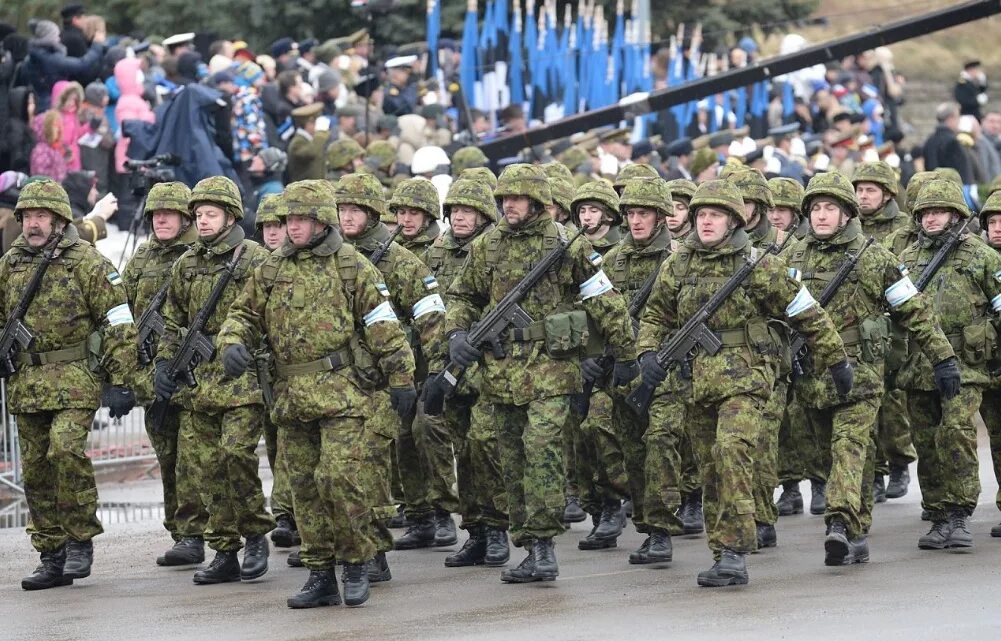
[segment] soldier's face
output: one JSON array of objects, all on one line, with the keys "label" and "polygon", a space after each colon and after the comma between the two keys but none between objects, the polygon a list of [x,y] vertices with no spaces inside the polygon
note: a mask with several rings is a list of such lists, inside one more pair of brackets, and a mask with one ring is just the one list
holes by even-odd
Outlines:
[{"label": "soldier's face", "polygon": [[451,207],[449,220],[454,237],[461,239],[467,238],[473,234],[477,227],[485,222],[485,218],[474,208],[462,205],[455,205]]},{"label": "soldier's face", "polygon": [[889,199],[889,195],[885,193],[880,185],[870,182],[861,182],[856,185],[855,191],[858,201],[863,214],[870,214],[874,213],[883,207]]},{"label": "soldier's face", "polygon": [[700,207],[696,214],[696,229],[700,242],[707,247],[713,247],[720,243],[727,237],[734,226],[730,212],[712,207]]},{"label": "soldier's face", "polygon": [[639,207],[627,208],[626,216],[632,238],[637,241],[646,241],[651,238],[656,227],[658,214],[655,210],[649,208]]},{"label": "soldier's face", "polygon": [[289,215],[287,218],[287,224],[286,229],[288,238],[295,247],[306,247],[319,231],[322,225],[313,218],[305,216],[295,215]]},{"label": "soldier's face", "polygon": [[924,210],[921,215],[921,225],[924,231],[929,234],[933,234],[941,232],[948,228],[954,222],[953,219],[956,215],[952,210],[945,208],[930,208]]},{"label": "soldier's face", "polygon": [[281,223],[270,222],[264,224],[262,228],[262,239],[266,247],[272,251],[279,247],[284,241],[286,237],[286,226]]},{"label": "soldier's face", "polygon": [[603,224],[604,213],[603,209],[595,204],[589,203],[585,203],[578,206],[577,214],[582,227],[586,229],[595,229]]},{"label": "soldier's face", "polygon": [[211,204],[199,204],[195,211],[196,225],[199,236],[204,237],[210,237],[220,232],[228,223],[230,216],[221,207]]},{"label": "soldier's face", "polygon": [[555,204],[546,205],[545,207],[548,212],[556,222],[565,223],[569,218],[569,213],[560,206],[554,203]]},{"label": "soldier's face", "polygon": [[56,222],[56,215],[46,209],[34,208],[21,211],[22,220],[21,224],[22,230],[22,234],[29,245],[34,248],[39,248],[45,246],[54,230]]},{"label": "soldier's face", "polygon": [[757,225],[759,221],[756,212],[756,204],[749,200],[745,200],[744,205],[744,209],[748,228],[752,228]]},{"label": "soldier's face", "polygon": [[788,230],[792,224],[794,219],[794,213],[792,209],[788,207],[780,206],[769,209],[767,215],[770,223],[777,228],[783,230]]},{"label": "soldier's face", "polygon": [[672,202],[671,214],[667,217],[667,225],[670,231],[673,233],[682,231],[688,222],[689,214],[689,205],[685,202],[680,200],[676,200]]},{"label": "soldier's face", "polygon": [[505,220],[509,226],[514,228],[518,227],[526,222],[530,216],[532,211],[532,202],[530,198],[521,195],[513,196],[503,196],[502,203],[502,209]]},{"label": "soldier's face", "polygon": [[408,207],[401,207],[396,210],[398,224],[402,229],[402,235],[407,238],[412,238],[417,236],[424,227],[427,216],[425,212],[419,209]]},{"label": "soldier's face", "polygon": [[987,230],[988,240],[991,245],[996,247],[1001,246],[1001,214],[996,215],[992,215],[988,218],[987,225]]},{"label": "soldier's face", "polygon": [[182,224],[182,218],[180,213],[172,210],[160,209],[162,210],[155,210],[152,215],[152,230],[158,241],[168,241],[172,240],[178,236],[180,232]]},{"label": "soldier's face", "polygon": [[345,237],[350,238],[354,238],[360,236],[363,232],[367,224],[368,214],[366,210],[359,206],[354,204],[338,204],[338,211],[341,230]]},{"label": "soldier's face", "polygon": [[843,213],[841,208],[836,202],[826,199],[818,199],[812,203],[810,211],[810,223],[814,236],[821,239],[828,238],[837,233],[846,222],[847,216]]}]

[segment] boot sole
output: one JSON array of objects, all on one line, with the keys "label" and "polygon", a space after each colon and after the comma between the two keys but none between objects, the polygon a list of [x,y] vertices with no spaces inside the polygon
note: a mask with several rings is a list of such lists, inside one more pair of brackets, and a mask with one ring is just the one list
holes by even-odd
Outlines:
[{"label": "boot sole", "polygon": [[248,581],[257,579],[261,577],[267,573],[269,568],[265,566],[262,571],[256,572],[252,574],[248,573],[244,573],[241,569],[240,580],[244,581]]},{"label": "boot sole", "polygon": [[435,539],[431,547],[446,547],[451,546],[457,544],[458,540],[457,536],[454,536],[450,539],[441,540]]},{"label": "boot sole", "polygon": [[885,495],[887,499],[896,499],[901,498],[907,495],[908,491],[906,488],[903,492],[892,492],[888,490]]},{"label": "boot sole", "polygon": [[344,599],[344,604],[349,607],[355,607],[360,606],[367,602],[370,596],[367,592],[363,598],[357,599]]},{"label": "boot sole", "polygon": [[990,533],[990,536],[996,538],[1001,538],[1001,529],[993,528],[992,529]]},{"label": "boot sole", "polygon": [[837,539],[827,539],[825,542],[825,556],[824,563],[828,566],[837,566],[848,565],[852,563],[850,552],[850,546],[848,542]]},{"label": "boot sole", "polygon": [[517,584],[537,582],[544,580],[535,576],[521,577],[506,577],[502,575],[500,580],[505,583]]},{"label": "boot sole", "polygon": [[301,561],[291,562],[287,559],[286,562],[289,567],[298,568],[303,568],[304,566],[302,562]]},{"label": "boot sole", "polygon": [[287,599],[287,606],[291,609],[307,609],[319,607],[341,605],[341,599],[336,596],[319,598],[318,600],[309,602],[296,602],[292,599]]},{"label": "boot sole", "polygon": [[412,545],[411,544],[399,545],[394,542],[394,550],[398,551],[420,549],[435,547],[434,541],[430,541]]},{"label": "boot sole", "polygon": [[454,561],[449,561],[447,558],[444,562],[444,567],[472,567],[482,565],[486,565],[485,559],[481,558],[473,561],[462,561],[458,562]]},{"label": "boot sole", "polygon": [[702,587],[724,587],[736,585],[747,585],[749,580],[747,576],[742,576],[735,575],[731,576],[714,578],[699,576],[697,580],[698,585]]},{"label": "boot sole", "polygon": [[966,540],[958,541],[953,540],[949,540],[944,547],[947,549],[963,549],[975,547],[972,539],[967,541]]},{"label": "boot sole", "polygon": [[582,522],[587,519],[587,514],[582,514],[579,516],[575,516],[571,518],[563,517],[563,523],[577,523]]},{"label": "boot sole", "polygon": [[156,565],[163,567],[173,567],[191,565],[196,565],[204,562],[204,556],[197,559],[173,559],[165,557],[158,557],[156,560]]},{"label": "boot sole", "polygon": [[241,582],[241,576],[234,576],[220,579],[208,579],[193,577],[193,583],[200,585],[210,585],[227,583],[234,582]]},{"label": "boot sole", "polygon": [[611,540],[601,541],[591,544],[581,545],[585,543],[583,540],[578,543],[578,549],[584,551],[594,551],[617,548],[617,541],[613,539]]},{"label": "boot sole", "polygon": [[84,572],[68,572],[64,570],[63,577],[71,580],[76,579],[81,579],[89,577],[91,574],[91,570],[89,569]]},{"label": "boot sole", "polygon": [[277,534],[273,531],[270,537],[272,542],[275,547],[284,548],[288,548],[297,546],[301,544],[301,537],[290,534],[292,532]]},{"label": "boot sole", "polygon": [[558,575],[558,571],[554,574],[541,574],[533,575],[533,580],[539,582],[537,581],[546,582],[551,581],[555,581]]},{"label": "boot sole", "polygon": [[788,508],[782,508],[777,506],[778,516],[789,516],[798,514],[802,514],[804,511],[804,504],[801,502]]},{"label": "boot sole", "polygon": [[939,544],[937,543],[925,543],[919,542],[918,547],[923,550],[941,550],[947,548],[947,544],[943,543]]},{"label": "boot sole", "polygon": [[647,555],[645,558],[644,564],[668,563],[673,561],[673,553],[668,555],[657,556],[653,556]]},{"label": "boot sole", "polygon": [[826,504],[825,506],[821,508],[817,508],[811,507],[809,512],[813,515],[823,515],[826,511]]},{"label": "boot sole", "polygon": [[693,535],[702,534],[704,531],[704,526],[685,526],[682,530],[682,535]]},{"label": "boot sole", "polygon": [[36,591],[60,587],[71,586],[73,583],[73,579],[64,576],[54,583],[48,584],[36,583],[25,580],[22,580],[21,585],[22,589],[26,591]]}]

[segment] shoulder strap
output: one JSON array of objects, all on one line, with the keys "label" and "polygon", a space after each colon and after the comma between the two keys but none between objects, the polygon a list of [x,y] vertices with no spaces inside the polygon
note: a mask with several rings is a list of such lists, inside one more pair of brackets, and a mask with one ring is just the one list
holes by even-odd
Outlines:
[{"label": "shoulder strap", "polygon": [[350,304],[353,308],[356,288],[356,282],[358,274],[358,254],[348,243],[344,243],[338,250],[336,254],[338,272],[341,279],[344,290]]}]

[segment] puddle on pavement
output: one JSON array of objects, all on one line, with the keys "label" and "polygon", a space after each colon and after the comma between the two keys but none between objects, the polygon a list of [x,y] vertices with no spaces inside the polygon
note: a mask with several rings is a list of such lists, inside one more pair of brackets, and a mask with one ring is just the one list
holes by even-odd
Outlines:
[{"label": "puddle on pavement", "polygon": [[[164,502],[99,502],[97,512],[98,519],[106,526],[121,523],[148,521],[158,521],[164,518]],[[30,517],[26,502],[22,499],[0,501],[0,529],[17,528],[26,528]]]}]

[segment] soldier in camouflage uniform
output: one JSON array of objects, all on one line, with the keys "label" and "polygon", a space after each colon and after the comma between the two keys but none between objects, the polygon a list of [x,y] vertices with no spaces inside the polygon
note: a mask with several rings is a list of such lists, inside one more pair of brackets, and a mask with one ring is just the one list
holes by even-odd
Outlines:
[{"label": "soldier in camouflage uniform", "polygon": [[549,212],[555,221],[567,227],[572,233],[574,226],[572,219],[572,209],[571,205],[576,187],[571,173],[565,166],[558,162],[549,162],[541,166],[549,180],[553,198],[552,203],[549,207]]},{"label": "soldier in camouflage uniform", "polygon": [[[457,392],[450,400],[442,417],[454,439],[458,486],[459,512],[462,517],[461,527],[470,534],[460,551],[446,557],[444,563],[448,568],[484,564],[492,567],[505,564],[509,559],[507,502],[501,475],[498,442],[488,404],[479,402],[479,373],[474,369],[467,371]],[[495,224],[498,216],[492,189],[482,182],[461,177],[451,185],[444,203],[444,214],[450,223],[450,230],[436,239],[428,254],[427,264],[438,280],[441,288],[446,291],[467,258],[471,243]]]},{"label": "soldier in camouflage uniform", "polygon": [[482,182],[488,186],[489,186],[492,191],[497,186],[497,178],[489,168],[484,167],[480,168],[470,168],[465,170],[460,174],[459,178],[466,178]]},{"label": "soldier in camouflage uniform", "polygon": [[[628,556],[631,564],[669,562],[674,557],[670,534],[684,531],[678,511],[682,503],[680,483],[682,471],[681,453],[684,418],[690,391],[686,383],[675,379],[654,399],[648,415],[639,416],[625,404],[624,399],[630,388],[611,388],[611,421],[621,443],[628,486],[633,505],[632,518],[637,531],[647,535],[641,546]],[[677,245],[671,238],[666,222],[672,210],[673,197],[666,182],[659,178],[636,178],[627,180],[619,200],[620,212],[629,221],[629,235],[604,256],[611,281],[630,303]],[[596,405],[592,399],[592,415]]]},{"label": "soldier in camouflage uniform", "polygon": [[[273,478],[271,498],[271,512],[275,517],[277,525],[271,536],[272,541],[276,547],[286,548],[299,545],[301,539],[296,526],[291,491],[284,461],[286,456],[279,452],[278,428],[269,415],[271,407],[267,407],[263,420],[267,455]],[[283,245],[287,238],[286,223],[288,208],[283,194],[273,194],[264,197],[258,207],[255,223],[257,234],[266,249],[273,252]],[[273,359],[270,348],[266,345],[255,353],[255,357],[258,380],[263,389],[273,378]],[[268,376],[268,381],[262,381],[262,376]]]},{"label": "soldier in camouflage uniform", "polygon": [[[951,346],[935,323],[935,317],[928,300],[914,289],[905,269],[900,268],[894,256],[877,244],[866,248],[848,278],[825,307],[839,331],[854,371],[855,383],[849,396],[839,394],[830,376],[809,366],[809,358],[803,359],[804,375],[795,379],[797,398],[803,403],[814,436],[823,453],[823,467],[829,470],[826,487],[826,513],[825,565],[843,565],[869,562],[867,535],[872,521],[873,495],[869,488],[875,456],[872,436],[883,391],[883,356],[890,328],[884,312],[909,333],[925,355],[943,374],[935,379],[943,394],[959,384],[959,372]],[[815,175],[805,191],[802,209],[810,218],[811,232],[784,252],[792,274],[819,295],[849,256],[858,256],[866,242],[856,192],[849,180],[835,171]]]},{"label": "soldier in camouflage uniform", "polygon": [[[1000,355],[994,355],[988,364],[991,376],[991,382],[984,394],[980,407],[980,412],[988,432],[993,466],[996,478],[1001,480],[1001,394],[998,393],[1001,388],[1001,372],[999,372]],[[997,252],[1001,252],[1001,192],[995,190],[988,197],[979,215],[984,241]],[[991,537],[1001,537],[1001,524],[991,527]],[[1001,488],[996,496],[996,505],[1001,511]]]},{"label": "soldier in camouflage uniform", "polygon": [[468,343],[467,330],[529,272],[533,265],[562,241],[565,234],[545,209],[553,201],[549,181],[542,169],[528,164],[512,164],[500,175],[494,195],[505,214],[499,224],[472,243],[468,259],[450,286],[447,319],[450,360],[466,367],[478,362],[482,365],[481,402],[489,403],[500,443],[501,465],[508,497],[513,543],[530,551],[518,568],[501,573],[504,582],[528,582],[555,579],[559,573],[552,538],[564,531],[562,520],[564,504],[562,436],[570,411],[570,395],[582,391],[577,357],[584,347],[582,330],[589,315],[617,359],[612,382],[626,383],[636,376],[632,334],[623,300],[600,269],[600,256],[585,241],[572,243],[562,261],[522,301],[523,310],[536,321],[518,332],[509,332],[503,341],[503,359]]},{"label": "soldier in camouflage uniform", "polygon": [[661,178],[660,174],[651,165],[644,163],[632,163],[622,167],[616,175],[612,185],[614,190],[617,195],[621,195],[627,182],[633,179],[640,178],[646,178],[650,179]]},{"label": "soldier in camouflage uniform", "polygon": [[788,234],[792,234],[798,239],[804,238],[809,231],[809,223],[802,214],[801,205],[804,188],[800,181],[785,177],[776,177],[768,180],[767,185],[772,195],[773,206],[768,210],[767,215],[769,221],[773,227]]},{"label": "soldier in camouflage uniform", "polygon": [[[913,439],[918,453],[918,476],[922,494],[922,507],[928,511],[932,524],[931,530],[918,541],[922,550],[973,546],[968,520],[976,506],[980,490],[976,431],[974,416],[980,406],[983,391],[991,382],[987,364],[997,347],[996,319],[1001,306],[1001,257],[977,237],[967,232],[926,287],[925,293],[933,300],[938,322],[959,357],[962,385],[954,397],[937,391],[943,368],[915,348],[913,338],[907,361],[898,376],[898,385],[907,392]],[[914,205],[913,216],[921,228],[919,240],[901,253],[899,259],[917,280],[942,242],[971,214],[965,203],[961,187],[950,180],[934,179],[923,186]]]},{"label": "soldier in camouflage uniform", "polygon": [[[910,214],[921,188],[928,182],[940,176],[935,171],[925,171],[914,174],[909,181],[905,190],[905,206],[908,222],[907,227],[902,227],[886,236],[882,242],[883,246],[890,250],[893,254],[898,256],[905,249],[917,240],[920,229],[920,224],[916,223]],[[906,357],[904,353],[899,359],[895,369],[899,369]],[[887,367],[889,375],[891,363],[888,358]],[[906,340],[903,348],[906,350]]]},{"label": "soldier in camouflage uniform", "polygon": [[364,167],[364,160],[365,150],[358,142],[351,138],[337,140],[329,144],[326,153],[326,176],[327,180],[335,182],[344,175],[355,172]]},{"label": "soldier in camouflage uniform", "polygon": [[135,329],[123,281],[110,262],[91,245],[79,239],[66,191],[57,183],[46,179],[24,186],[13,212],[23,231],[0,262],[0,316],[6,318],[16,306],[46,251],[62,229],[53,259],[22,322],[35,337],[30,351],[21,351],[15,358],[16,373],[0,368],[0,377],[6,378],[7,409],[16,419],[19,434],[25,496],[32,519],[27,530],[42,562],[33,573],[21,581],[23,590],[36,590],[64,586],[90,575],[93,553],[93,538],[104,531],[96,513],[98,496],[92,465],[85,452],[94,414],[101,405],[102,376],[110,383],[108,398],[113,419],[127,415],[136,402],[133,393],[125,384],[136,367]]},{"label": "soldier in camouflage uniform", "polygon": [[691,232],[692,226],[689,215],[689,205],[696,188],[695,183],[685,179],[668,180],[667,186],[672,195],[672,208],[668,215],[666,223],[673,239],[681,241]]},{"label": "soldier in camouflage uniform", "polygon": [[[255,579],[267,572],[269,548],[265,535],[276,526],[274,519],[265,509],[256,449],[262,434],[263,398],[255,376],[248,374],[232,379],[226,376],[220,358],[215,358],[196,367],[197,386],[184,396],[178,447],[178,465],[191,473],[210,517],[203,538],[216,555],[207,568],[194,572],[193,581],[199,585]],[[206,337],[215,338],[228,311],[252,271],[267,258],[269,252],[255,242],[246,239],[238,221],[244,217],[238,188],[226,177],[210,177],[199,182],[192,191],[189,208],[195,219],[199,238],[174,264],[163,313],[167,328],[155,362],[154,390],[159,398],[170,398],[179,385],[169,374],[168,365],[182,341],[181,332],[190,325],[204,305],[223,270],[239,247],[241,252],[235,272],[203,330]],[[242,567],[236,555],[243,546],[241,538],[247,539]]]},{"label": "soldier in camouflage uniform", "polygon": [[[698,576],[699,585],[711,587],[748,583],[745,555],[757,548],[753,465],[762,430],[772,429],[771,419],[761,419],[775,384],[781,344],[766,323],[769,318],[781,318],[808,338],[818,370],[829,368],[842,392],[851,390],[851,366],[831,320],[800,284],[787,276],[784,264],[777,256],[765,256],[739,290],[706,323],[718,334],[724,347],[714,356],[699,352],[690,363],[693,406],[685,421],[702,474],[708,541],[716,563]],[[671,333],[682,326],[745,262],[759,257],[744,228],[748,218],[738,189],[725,180],[714,180],[701,184],[690,202],[695,232],[666,260],[642,317],[637,349],[645,382],[656,387],[667,379],[668,372],[656,362],[656,352]]]},{"label": "soldier in camouflage uniform", "polygon": [[[403,420],[397,442],[397,455],[408,516],[432,511],[435,530],[435,546],[445,546],[457,543],[457,533],[450,514],[459,510],[458,498],[453,488],[455,484],[455,461],[453,449],[453,436],[445,419],[439,416],[433,417],[419,413],[412,421]],[[440,220],[441,211],[437,189],[431,181],[424,178],[409,178],[397,186],[389,203],[389,212],[395,216],[402,230],[398,243],[411,252],[426,266],[432,245],[441,234]],[[408,549],[425,546],[428,542],[426,538],[414,538],[419,533],[426,534],[428,530],[419,528],[402,536],[399,549]],[[418,349],[418,372],[424,375],[429,369],[424,354]],[[439,283],[438,290],[444,289]]]},{"label": "soldier in camouflage uniform", "polygon": [[373,501],[366,482],[370,440],[366,433],[366,416],[374,408],[352,346],[361,338],[391,386],[392,406],[402,415],[411,412],[417,400],[413,382],[414,360],[377,270],[340,236],[335,227],[338,220],[332,190],[326,180],[296,182],[286,187],[289,241],[255,269],[224,323],[218,339],[227,373],[236,379],[254,362],[250,350],[266,337],[276,358],[275,406],[271,413],[280,430],[302,535],[301,561],[311,572],[301,591],[288,599],[288,607],[299,608],[340,604],[335,574],[335,558],[343,562],[344,601],[348,605],[360,605],[369,598],[369,583],[366,565],[377,554],[371,527]]},{"label": "soldier in camouflage uniform", "polygon": [[487,168],[489,165],[489,160],[482,150],[474,146],[467,146],[459,149],[452,155],[451,171],[453,178],[458,178],[464,170],[471,168]]},{"label": "soldier in camouflage uniform", "polygon": [[373,140],[365,150],[364,169],[377,177],[385,189],[388,197],[396,185],[400,181],[395,172],[397,151],[391,142],[384,140]]},{"label": "soldier in camouflage uniform", "polygon": [[[427,376],[426,365],[443,348],[441,334],[445,310],[438,282],[422,261],[412,252],[394,241],[376,265],[385,280],[390,302],[398,317],[406,319],[403,324],[419,366],[415,377],[419,382]],[[369,257],[390,240],[390,231],[380,220],[391,215],[377,179],[367,174],[347,174],[334,185],[342,234],[362,255]],[[419,471],[402,480],[408,500],[406,506],[407,516],[411,524],[407,531],[395,544],[385,524],[380,524],[377,545],[381,556],[379,560],[388,575],[384,552],[394,549],[453,545],[457,539],[454,525],[448,512],[436,512],[429,500],[429,489],[419,487],[425,477],[419,473],[420,468],[400,464],[401,475],[412,469]],[[384,411],[373,411],[370,422],[373,435],[386,439],[388,448],[401,437],[401,421]],[[387,519],[395,512],[388,494],[389,487],[381,483],[375,494],[377,506],[386,513],[381,515]],[[415,444],[396,443],[395,452],[401,455],[404,451],[415,452]],[[402,421],[404,426],[410,426],[423,419],[423,413],[418,417],[412,412]],[[388,406],[388,394],[381,389],[375,399],[384,407]],[[392,452],[388,450],[383,462],[391,464]],[[390,469],[382,469],[385,481],[391,477]]]},{"label": "soldier in camouflage uniform", "polygon": [[[876,464],[873,491],[876,502],[883,502],[888,498],[900,498],[907,493],[910,480],[908,466],[916,460],[916,453],[910,435],[910,425],[907,415],[907,402],[905,393],[888,384],[880,409],[876,435]],[[911,226],[910,216],[900,211],[896,199],[899,190],[897,177],[893,169],[884,161],[871,161],[858,164],[851,177],[860,206],[860,217],[863,233],[881,243],[894,232]],[[892,327],[890,331],[899,336],[904,335],[901,329]],[[888,473],[890,478],[889,487],[885,486],[884,477]]]},{"label": "soldier in camouflage uniform", "polygon": [[[152,235],[137,250],[124,269],[122,275],[131,307],[140,318],[156,295],[169,279],[172,266],[198,237],[189,208],[190,188],[179,182],[153,184],[147,196],[144,213]],[[202,502],[191,471],[180,467],[178,459],[178,437],[183,409],[180,394],[172,403],[160,431],[146,429],[159,464],[164,501],[164,524],[174,541],[172,548],[155,560],[159,566],[171,566],[201,563],[204,559],[203,533],[206,526],[208,515]],[[137,401],[147,407],[154,401],[151,364],[142,376],[136,376]]]}]

